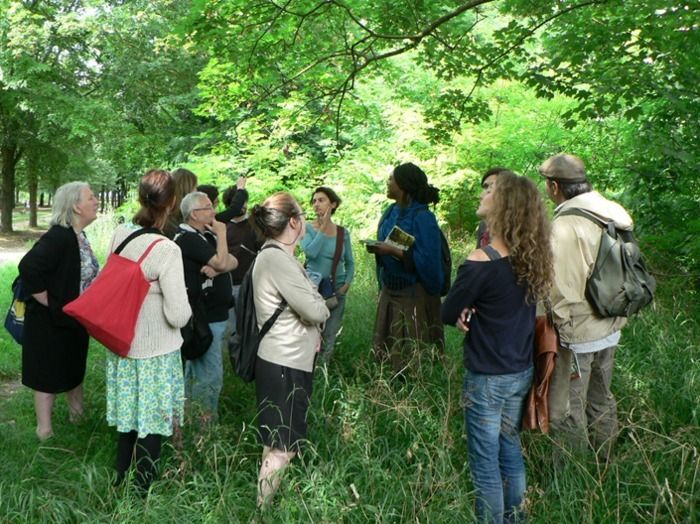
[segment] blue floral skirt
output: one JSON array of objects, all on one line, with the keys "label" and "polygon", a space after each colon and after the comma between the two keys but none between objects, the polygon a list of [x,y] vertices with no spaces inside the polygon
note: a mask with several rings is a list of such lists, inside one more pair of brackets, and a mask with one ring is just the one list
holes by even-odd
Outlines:
[{"label": "blue floral skirt", "polygon": [[140,439],[149,434],[172,435],[173,424],[183,420],[184,404],[184,382],[180,352],[176,351],[156,357],[143,359],[122,358],[107,350],[106,369],[106,393],[107,404],[106,413],[108,425],[115,426],[119,432],[137,431]]}]

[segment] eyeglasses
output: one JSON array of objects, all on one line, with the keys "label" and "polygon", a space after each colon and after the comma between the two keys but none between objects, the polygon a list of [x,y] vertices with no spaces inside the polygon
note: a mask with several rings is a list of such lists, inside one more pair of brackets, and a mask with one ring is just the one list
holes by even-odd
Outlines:
[{"label": "eyeglasses", "polygon": [[213,210],[213,206],[209,206],[197,208],[192,209],[192,211],[207,210]]}]

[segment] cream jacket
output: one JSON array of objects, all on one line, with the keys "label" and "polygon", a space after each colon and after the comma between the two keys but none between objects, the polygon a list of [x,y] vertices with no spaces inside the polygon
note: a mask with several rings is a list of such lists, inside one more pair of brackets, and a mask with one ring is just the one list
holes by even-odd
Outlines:
[{"label": "cream jacket", "polygon": [[[258,356],[266,361],[283,366],[308,372],[312,372],[315,354],[320,342],[322,326],[330,314],[325,301],[308,278],[302,265],[297,259],[283,250],[273,248],[260,251],[255,261],[252,275],[256,313],[259,329],[271,317],[283,298],[287,300],[287,305],[269,331],[261,341],[258,351]],[[264,244],[277,243],[273,239]]]},{"label": "cream jacket", "polygon": [[[146,279],[151,281],[149,292],[145,299],[138,317],[134,337],[128,354],[128,358],[143,359],[162,355],[179,350],[183,341],[180,331],[181,327],[185,326],[191,316],[191,310],[187,298],[184,278],[182,257],[179,247],[173,242],[160,235],[146,233],[129,242],[120,255],[134,261],[138,260],[152,242],[161,239],[142,262],[141,267]],[[111,243],[110,254],[136,229],[128,226],[119,226],[115,232]]]},{"label": "cream jacket", "polygon": [[579,343],[599,340],[621,329],[625,324],[627,319],[623,317],[601,318],[593,310],[585,297],[586,282],[593,269],[600,243],[601,229],[598,225],[585,218],[577,216],[558,216],[564,209],[579,208],[592,212],[605,220],[613,220],[617,228],[631,231],[633,227],[632,218],[622,206],[605,198],[597,192],[591,191],[567,200],[556,208],[552,228],[552,240],[554,271],[554,280],[551,297],[554,320],[563,343]]}]

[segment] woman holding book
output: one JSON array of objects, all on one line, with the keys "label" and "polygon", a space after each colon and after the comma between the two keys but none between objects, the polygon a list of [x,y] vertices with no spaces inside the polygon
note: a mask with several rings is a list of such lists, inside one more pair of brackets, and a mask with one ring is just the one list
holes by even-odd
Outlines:
[{"label": "woman holding book", "polygon": [[380,293],[373,339],[373,348],[376,360],[383,361],[389,359],[395,372],[400,374],[417,348],[423,345],[436,345],[441,351],[444,347],[443,327],[440,317],[440,292],[444,278],[441,260],[441,236],[435,215],[428,209],[428,205],[439,202],[439,190],[428,183],[426,174],[414,164],[406,163],[396,167],[390,176],[387,185],[387,196],[395,202],[384,213],[378,227],[378,241],[367,244],[368,251],[376,255]]}]

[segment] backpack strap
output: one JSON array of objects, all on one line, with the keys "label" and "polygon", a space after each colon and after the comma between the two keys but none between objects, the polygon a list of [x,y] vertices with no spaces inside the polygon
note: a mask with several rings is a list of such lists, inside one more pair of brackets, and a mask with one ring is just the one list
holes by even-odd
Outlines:
[{"label": "backpack strap", "polygon": [[267,244],[261,247],[258,253],[261,251],[262,251],[269,248],[276,248],[283,251],[282,247],[276,244],[272,243],[273,244]]},{"label": "backpack strap", "polygon": [[[287,301],[283,298],[279,305],[277,307],[272,315],[266,321],[261,328],[259,332],[259,340],[261,340],[270,329],[276,321],[279,316],[287,305]],[[279,245],[275,244],[266,244],[259,250],[261,251],[265,249],[272,248],[276,248],[282,251],[284,251]],[[251,268],[252,271],[252,265]]]},{"label": "backpack strap", "polygon": [[503,257],[500,254],[492,245],[489,244],[482,247],[481,248],[487,255],[491,261],[497,260]]},{"label": "backpack strap", "polygon": [[617,228],[615,226],[614,221],[605,220],[597,215],[581,208],[569,208],[557,214],[555,218],[562,216],[577,216],[585,218],[593,222],[603,229],[607,229],[607,231],[610,236],[615,237]]},{"label": "backpack strap", "polygon": [[265,322],[260,330],[259,336],[260,341],[270,329],[287,305],[287,301],[283,298],[282,300],[270,318]]},{"label": "backpack strap", "polygon": [[344,238],[345,231],[343,227],[337,226],[335,250],[330,277],[333,289],[333,292],[335,292],[336,284],[336,272],[341,256],[343,250]]}]

